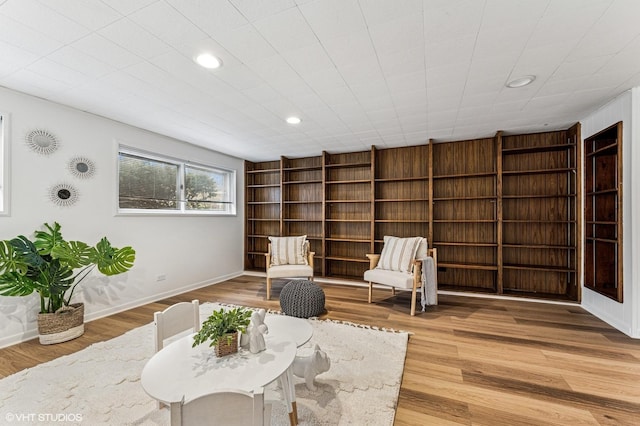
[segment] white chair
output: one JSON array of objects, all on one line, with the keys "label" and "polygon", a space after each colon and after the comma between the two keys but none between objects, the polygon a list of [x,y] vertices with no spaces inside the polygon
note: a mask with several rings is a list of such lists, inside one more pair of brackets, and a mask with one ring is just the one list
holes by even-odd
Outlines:
[{"label": "white chair", "polygon": [[202,396],[190,401],[171,403],[171,426],[199,426],[203,425],[246,426],[270,426],[271,404],[264,401],[264,390],[261,388],[249,393],[237,390],[224,390]]},{"label": "white chair", "polygon": [[370,262],[370,269],[364,272],[364,280],[368,282],[368,302],[372,304],[373,283],[390,286],[392,291],[392,296],[396,295],[396,289],[412,291],[411,300],[411,315],[415,316],[417,289],[422,286],[422,259],[426,257],[434,258],[434,271],[437,271],[437,252],[435,248],[428,249],[427,240],[421,237],[401,238],[385,236],[385,245],[381,254],[366,254]]},{"label": "white chair", "polygon": [[313,258],[315,253],[310,251],[310,245],[305,235],[296,237],[269,237],[271,242],[268,246],[268,252],[265,253],[266,259],[266,299],[269,300],[271,295],[272,280],[282,278],[306,278],[313,282],[314,269]]},{"label": "white chair", "polygon": [[183,332],[189,330],[195,333],[199,331],[201,326],[199,310],[199,300],[194,300],[191,302],[181,302],[173,305],[161,312],[154,313],[155,339],[155,346],[156,352],[160,351],[164,346],[164,341],[169,338]]},{"label": "white chair", "polygon": [[[155,331],[154,335],[155,351],[158,352],[164,347],[165,340],[187,331],[198,332],[201,326],[199,311],[199,300],[194,300],[191,302],[180,302],[170,306],[163,311],[154,313],[154,325]],[[164,404],[160,401],[157,408],[162,408]]]}]

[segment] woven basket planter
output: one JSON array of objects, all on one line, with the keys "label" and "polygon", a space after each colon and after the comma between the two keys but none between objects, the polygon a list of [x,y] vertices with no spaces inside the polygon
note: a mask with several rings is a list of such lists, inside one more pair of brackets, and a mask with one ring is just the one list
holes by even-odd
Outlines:
[{"label": "woven basket planter", "polygon": [[238,352],[238,332],[236,332],[231,334],[231,338],[229,341],[226,335],[220,338],[219,338],[214,348],[216,357],[223,357]]},{"label": "woven basket planter", "polygon": [[60,343],[74,339],[80,336],[84,333],[84,303],[78,303],[63,307],[55,313],[39,313],[37,322],[38,324],[39,342],[44,345]]}]

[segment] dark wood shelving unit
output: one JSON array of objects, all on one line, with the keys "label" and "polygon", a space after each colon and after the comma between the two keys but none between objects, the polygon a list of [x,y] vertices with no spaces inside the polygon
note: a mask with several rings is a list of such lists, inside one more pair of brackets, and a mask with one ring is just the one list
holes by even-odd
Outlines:
[{"label": "dark wood shelving unit", "polygon": [[584,258],[585,278],[584,284],[586,288],[595,291],[621,303],[623,302],[622,245],[622,141],[622,121],[586,139],[584,143],[585,179],[584,185],[585,203],[585,254]]},{"label": "dark wood shelving unit", "polygon": [[534,295],[539,293],[577,300],[578,296],[577,220],[578,162],[578,151],[579,125],[566,131],[550,132],[525,135],[501,136],[502,152],[502,218],[502,292]]},{"label": "dark wood shelving unit", "polygon": [[280,161],[270,161],[256,163],[245,161],[245,249],[246,253],[245,260],[245,270],[265,270],[265,254],[267,250],[268,242],[267,236],[281,236],[281,178]]},{"label": "dark wood shelving unit", "polygon": [[482,291],[497,291],[497,253],[498,249],[497,230],[497,151],[495,138],[485,138],[457,142],[437,143],[433,145],[432,155],[433,167],[433,246],[438,249],[438,282],[449,289],[464,288],[476,288]]},{"label": "dark wood shelving unit", "polygon": [[[427,237],[430,247],[438,248],[438,281],[441,289],[574,300],[580,300],[577,282],[582,266],[579,250],[581,219],[576,210],[582,199],[579,157],[580,128],[577,124],[568,130],[526,135],[504,135],[498,131],[494,137],[452,142],[430,142],[423,145],[334,154],[326,152],[317,157],[297,158],[282,157],[279,161],[246,163],[247,269],[264,270],[263,259],[258,255],[266,251],[267,235],[307,235],[316,257],[316,276],[360,280],[369,265],[365,253],[380,253],[385,235]],[[591,156],[606,155],[619,146],[610,141],[596,145]],[[599,217],[587,222],[587,227],[615,226],[616,219]],[[617,195],[617,189],[599,186],[589,197],[608,197]],[[618,241],[610,235],[592,235],[592,244]]]},{"label": "dark wood shelving unit", "polygon": [[324,165],[325,201],[325,236],[324,243],[325,251],[324,276],[338,278],[361,279],[367,267],[366,254],[371,252],[373,244],[373,197],[374,160],[375,148],[368,151],[334,154],[323,152]]},{"label": "dark wood shelving unit", "polygon": [[377,150],[375,158],[374,201],[374,253],[380,253],[383,246],[383,239],[385,235],[402,237],[421,236],[425,237],[429,240],[430,209],[429,158],[430,144],[418,146]]},{"label": "dark wood shelving unit", "polygon": [[310,243],[310,248],[314,253],[314,275],[322,275],[322,261],[324,257],[323,235],[324,207],[322,161],[321,155],[316,157],[294,158],[281,157],[282,177],[282,203],[283,208],[282,223],[282,236],[306,235]]}]

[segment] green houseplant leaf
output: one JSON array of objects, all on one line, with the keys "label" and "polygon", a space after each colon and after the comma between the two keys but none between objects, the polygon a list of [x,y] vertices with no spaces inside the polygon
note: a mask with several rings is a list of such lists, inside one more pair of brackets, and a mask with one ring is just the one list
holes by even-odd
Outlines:
[{"label": "green houseplant leaf", "polygon": [[[9,241],[14,251],[21,260],[27,264],[27,270],[23,273],[33,276],[37,270],[43,266],[46,262],[46,261],[38,252],[34,244],[24,236],[21,235]],[[15,271],[19,271],[19,269],[14,269]]]},{"label": "green houseplant leaf", "polygon": [[55,258],[60,259],[73,269],[89,265],[92,263],[92,259],[95,257],[94,253],[96,249],[81,241],[71,241],[69,242],[63,241],[51,248],[50,252],[52,257]]},{"label": "green houseplant leaf", "polygon": [[45,255],[49,255],[52,249],[64,241],[60,230],[61,226],[55,221],[54,224],[50,225],[46,223],[44,225],[47,231],[40,230],[35,232],[34,244],[40,254]]},{"label": "green houseplant leaf", "polygon": [[55,221],[53,224],[44,223],[44,229],[35,232],[33,241],[21,235],[13,239],[0,241],[0,296],[27,296],[35,291],[39,294],[41,303],[41,313],[52,313],[69,304],[75,288],[97,265],[99,271],[109,276],[126,272],[133,266],[135,259],[135,251],[130,247],[119,249],[113,248],[106,238],[102,238],[94,247],[80,241],[67,241],[63,238],[60,225]]},{"label": "green houseplant leaf", "polygon": [[4,273],[10,271],[14,271],[21,275],[25,275],[28,270],[28,263],[13,247],[10,241],[0,241],[0,273]]},{"label": "green houseplant leaf", "polygon": [[38,283],[26,276],[16,272],[8,272],[0,275],[0,295],[5,296],[28,296],[34,292],[38,286]]},{"label": "green houseplant leaf", "polygon": [[228,342],[232,339],[230,334],[238,331],[244,333],[250,322],[252,311],[241,307],[226,310],[223,308],[213,312],[203,323],[199,332],[194,335],[194,341],[192,345],[194,347],[207,341],[210,340],[210,347],[215,346],[220,338],[227,336]]},{"label": "green houseplant leaf", "polygon": [[100,272],[106,275],[114,275],[119,274],[128,270],[132,267],[135,259],[135,250],[128,246],[120,249],[114,248],[106,238],[102,238],[96,246],[96,250],[93,254],[92,262],[96,264]]}]

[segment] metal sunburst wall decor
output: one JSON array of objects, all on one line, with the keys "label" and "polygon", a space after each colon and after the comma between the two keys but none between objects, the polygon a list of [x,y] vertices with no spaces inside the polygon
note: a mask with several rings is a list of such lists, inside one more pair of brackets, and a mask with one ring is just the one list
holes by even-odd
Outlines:
[{"label": "metal sunburst wall decor", "polygon": [[69,161],[68,165],[68,169],[71,173],[75,177],[83,179],[87,179],[93,176],[95,172],[95,163],[91,160],[85,157],[74,157]]},{"label": "metal sunburst wall decor", "polygon": [[26,142],[30,149],[39,154],[44,155],[48,155],[56,151],[59,146],[59,143],[56,137],[51,133],[45,130],[37,129],[30,132],[26,135]]},{"label": "metal sunburst wall decor", "polygon": [[49,196],[52,202],[57,205],[65,207],[70,206],[76,203],[78,199],[78,193],[77,189],[73,186],[65,183],[63,183],[52,186],[49,191]]}]

